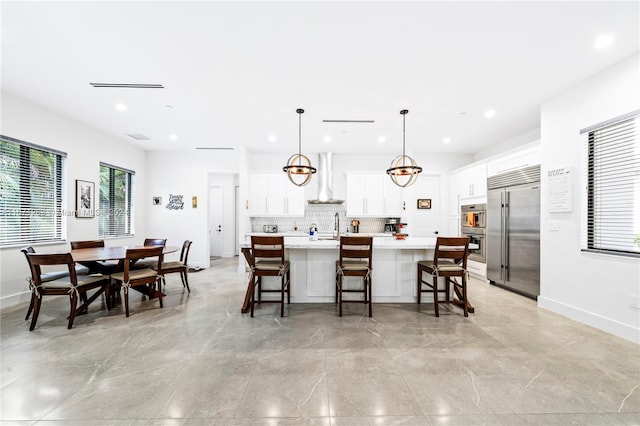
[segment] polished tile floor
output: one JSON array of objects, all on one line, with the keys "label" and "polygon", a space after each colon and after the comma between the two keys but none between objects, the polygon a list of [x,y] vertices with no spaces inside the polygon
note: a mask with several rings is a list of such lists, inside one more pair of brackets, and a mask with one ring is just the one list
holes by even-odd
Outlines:
[{"label": "polished tile floor", "polygon": [[277,303],[258,307],[255,319],[240,313],[247,276],[237,271],[237,259],[217,259],[210,269],[190,274],[192,294],[184,292],[177,275],[168,278],[164,309],[160,309],[157,302],[132,298],[130,319],[125,318],[120,307],[107,314],[98,300],[88,314],[77,318],[73,330],[66,330],[67,299],[53,296],[45,300],[36,330],[30,333],[24,317],[26,304],[1,311],[1,425],[499,425],[640,425],[640,346],[538,308],[532,301],[475,280],[469,289],[476,313],[465,319],[459,310],[445,311],[436,319],[431,306],[375,304],[373,319],[364,316],[364,305],[347,305],[344,318],[338,318],[333,304],[291,305],[282,319],[277,314]]}]

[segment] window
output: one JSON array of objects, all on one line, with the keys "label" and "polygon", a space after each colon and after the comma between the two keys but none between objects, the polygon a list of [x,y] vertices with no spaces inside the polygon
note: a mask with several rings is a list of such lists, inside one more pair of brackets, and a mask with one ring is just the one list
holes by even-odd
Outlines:
[{"label": "window", "polygon": [[132,223],[132,187],[134,172],[103,163],[100,163],[100,182],[99,189],[100,199],[99,222],[99,237],[113,237],[128,236],[133,234]]},{"label": "window", "polygon": [[583,202],[583,231],[582,246],[583,250],[623,255],[640,256],[640,110],[582,130],[585,163],[584,176],[586,191]]},{"label": "window", "polygon": [[0,246],[62,241],[64,239],[63,232],[63,170],[66,153],[53,150],[5,136],[0,135]]}]

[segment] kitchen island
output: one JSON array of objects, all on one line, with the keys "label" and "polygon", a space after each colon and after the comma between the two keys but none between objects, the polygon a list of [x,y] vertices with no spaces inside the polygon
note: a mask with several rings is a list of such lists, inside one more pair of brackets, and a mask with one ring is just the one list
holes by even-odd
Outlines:
[{"label": "kitchen island", "polygon": [[[436,238],[430,237],[409,237],[404,240],[397,240],[389,234],[375,234],[373,240],[372,298],[374,303],[416,303],[417,299],[416,277],[418,260],[433,259],[433,252],[435,248]],[[312,242],[307,235],[290,235],[284,234],[285,253],[291,265],[291,303],[331,303],[335,301],[335,263],[339,256],[339,242],[328,235]],[[358,285],[356,277],[345,277],[345,286]],[[250,247],[250,236],[243,246]],[[270,280],[265,279],[263,285],[270,286]],[[350,234],[365,236],[369,234]]]}]

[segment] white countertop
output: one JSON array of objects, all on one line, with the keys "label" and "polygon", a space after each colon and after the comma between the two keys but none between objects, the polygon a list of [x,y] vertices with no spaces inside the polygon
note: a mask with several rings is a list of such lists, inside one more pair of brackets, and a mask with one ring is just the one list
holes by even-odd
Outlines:
[{"label": "white countertop", "polygon": [[[352,236],[374,236],[373,245],[374,250],[375,249],[435,249],[436,237],[408,237],[404,240],[397,240],[388,234],[382,234],[382,236],[360,233],[358,234],[349,234]],[[253,235],[285,236],[284,240],[285,248],[290,249],[337,249],[339,246],[339,241],[332,239],[320,239],[316,241],[310,241],[307,234],[301,234],[293,236],[289,236],[286,234],[273,234],[253,233]],[[248,241],[242,247],[251,246]]]}]

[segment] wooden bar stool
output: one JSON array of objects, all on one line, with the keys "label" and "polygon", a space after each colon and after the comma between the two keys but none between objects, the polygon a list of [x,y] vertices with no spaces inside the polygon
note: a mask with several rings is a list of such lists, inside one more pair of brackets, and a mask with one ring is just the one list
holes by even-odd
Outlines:
[{"label": "wooden bar stool", "polygon": [[[372,317],[371,285],[372,259],[372,237],[351,236],[347,237],[344,236],[340,238],[340,258],[336,262],[336,302],[338,305],[340,318],[342,315],[342,303],[361,303],[368,304],[368,311],[369,317]],[[344,288],[343,278],[346,276],[354,276],[363,278],[361,288],[353,289],[348,289]],[[343,293],[363,293],[363,300],[344,300]]]},{"label": "wooden bar stool", "polygon": [[[418,261],[417,269],[417,303],[421,304],[421,293],[426,292],[433,292],[435,316],[439,318],[439,304],[444,303],[457,305],[463,309],[465,317],[468,317],[469,305],[467,294],[467,285],[468,277],[467,264],[469,237],[437,237],[433,260]],[[445,285],[443,289],[438,286],[438,280],[440,276],[444,278]],[[451,284],[459,299],[451,299]],[[439,292],[445,292],[445,300],[441,301],[437,298]],[[424,280],[423,272],[431,276],[431,282]],[[460,279],[459,283],[456,278]]]},{"label": "wooden bar stool", "polygon": [[[250,303],[251,317],[254,317],[254,307],[256,303],[264,303],[271,302],[280,303],[280,316],[284,317],[284,296],[287,295],[287,304],[290,304],[290,264],[288,260],[285,260],[284,236],[251,236],[252,254],[252,273],[250,287]],[[262,277],[274,276],[280,277],[280,289],[262,289]],[[280,293],[280,300],[262,300],[262,292],[275,292]],[[256,301],[256,289],[258,294],[258,301]]]}]

